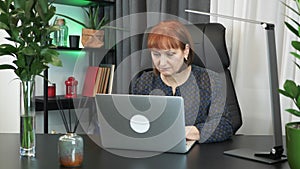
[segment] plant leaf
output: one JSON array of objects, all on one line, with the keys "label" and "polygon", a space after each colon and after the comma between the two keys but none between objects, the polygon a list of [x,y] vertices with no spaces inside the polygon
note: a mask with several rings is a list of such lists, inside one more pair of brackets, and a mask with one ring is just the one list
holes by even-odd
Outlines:
[{"label": "plant leaf", "polygon": [[13,63],[15,63],[17,65],[18,69],[21,68],[25,68],[26,66],[25,58],[23,57],[19,57],[18,59],[13,61]]},{"label": "plant leaf", "polygon": [[37,60],[35,60],[31,63],[30,70],[30,74],[35,75],[36,75],[40,74],[43,70],[47,68],[47,66],[43,63]]},{"label": "plant leaf", "polygon": [[297,36],[300,36],[298,34],[298,30],[295,28],[290,24],[288,22],[284,22],[288,29]]},{"label": "plant leaf", "polygon": [[3,29],[8,30],[9,28],[5,23],[1,22],[0,23],[0,29]]},{"label": "plant leaf", "polygon": [[286,109],[286,111],[298,117],[300,117],[300,112],[294,109]]},{"label": "plant leaf", "polygon": [[[298,109],[300,109],[300,96],[298,92],[298,95],[296,99],[296,102],[295,103]],[[298,86],[299,91],[300,89],[299,88],[300,86]]]},{"label": "plant leaf", "polygon": [[284,91],[286,90],[278,89],[278,91],[281,95],[282,94],[287,97],[293,99],[293,95],[292,97],[288,92]]},{"label": "plant leaf", "polygon": [[4,1],[0,1],[0,13],[3,13],[8,10],[5,8],[6,6]]},{"label": "plant leaf", "polygon": [[297,26],[300,26],[300,23],[297,23],[299,22],[289,16],[285,16],[294,22]]},{"label": "plant leaf", "polygon": [[294,61],[294,63],[298,68],[299,69],[300,69],[300,65]]},{"label": "plant leaf", "polygon": [[290,80],[286,80],[284,84],[284,88],[287,93],[291,96],[292,96],[293,99],[297,97],[298,91],[297,85],[296,85],[294,81]]},{"label": "plant leaf", "polygon": [[17,48],[9,44],[1,44],[0,47],[0,56],[3,55],[10,55],[15,56],[14,53],[16,53],[18,51]]},{"label": "plant leaf", "polygon": [[34,1],[25,1],[25,8],[24,9],[26,18],[30,18],[31,17],[31,13],[34,3]]},{"label": "plant leaf", "polygon": [[13,66],[8,64],[2,64],[4,65],[0,65],[0,69],[11,69],[15,70],[17,69]]},{"label": "plant leaf", "polygon": [[27,1],[21,0],[12,0],[14,1],[14,5],[16,8],[20,8],[24,9],[25,7],[25,2]]},{"label": "plant leaf", "polygon": [[36,56],[37,54],[34,48],[30,47],[24,47],[21,51],[20,49],[20,53],[23,53],[25,55],[32,56]]},{"label": "plant leaf", "polygon": [[[48,9],[48,11],[45,16],[45,20],[50,21],[53,16],[55,15],[56,11],[56,7],[52,6]],[[55,18],[54,23],[56,20]]]},{"label": "plant leaf", "polygon": [[[104,29],[106,24],[108,24],[109,20],[107,19],[106,19],[105,15],[101,20],[97,26],[97,29],[101,30],[99,29]],[[107,27],[108,27],[108,26],[107,25]]]},{"label": "plant leaf", "polygon": [[34,7],[37,12],[39,17],[43,20],[44,23],[47,22],[46,16],[48,9],[48,2],[45,0],[37,0],[35,4],[35,7]]},{"label": "plant leaf", "polygon": [[290,54],[292,54],[295,58],[300,59],[300,55],[298,53],[294,52],[290,52]]},{"label": "plant leaf", "polygon": [[294,9],[290,6],[283,2],[282,1],[283,4],[295,13],[299,16],[300,16],[300,13]]},{"label": "plant leaf", "polygon": [[90,26],[91,29],[95,29],[94,21],[94,17],[93,8],[91,5],[89,8],[89,16],[88,14],[89,18]]},{"label": "plant leaf", "polygon": [[[95,29],[99,29],[98,26],[97,22],[98,24],[99,22],[99,16],[98,18],[99,14],[99,10],[100,12],[99,8],[99,4],[94,12],[94,25]],[[102,21],[101,19],[100,23]]]},{"label": "plant leaf", "polygon": [[59,58],[58,56],[54,56],[53,54],[52,59],[52,61],[50,62],[48,62],[54,66],[60,66],[61,67],[62,66],[62,62]]},{"label": "plant leaf", "polygon": [[294,48],[299,51],[300,51],[300,42],[298,41],[292,41],[291,43]]},{"label": "plant leaf", "polygon": [[46,62],[51,64],[55,66],[62,66],[62,62],[59,58],[58,55],[60,54],[56,51],[51,49],[43,49],[41,53],[44,57]]}]

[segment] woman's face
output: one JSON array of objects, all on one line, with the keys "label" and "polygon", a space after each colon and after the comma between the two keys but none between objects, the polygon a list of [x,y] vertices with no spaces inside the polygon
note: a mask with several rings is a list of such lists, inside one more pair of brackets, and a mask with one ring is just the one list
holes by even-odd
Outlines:
[{"label": "woman's face", "polygon": [[170,49],[166,50],[158,49],[151,49],[151,54],[153,63],[155,67],[162,75],[166,76],[170,76],[176,74],[182,67],[184,63],[184,58],[187,58],[189,49],[185,49],[184,51],[178,48],[179,49]]}]

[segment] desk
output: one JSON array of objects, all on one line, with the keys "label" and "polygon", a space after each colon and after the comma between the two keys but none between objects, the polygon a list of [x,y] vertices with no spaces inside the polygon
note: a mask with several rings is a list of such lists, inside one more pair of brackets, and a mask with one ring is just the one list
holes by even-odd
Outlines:
[{"label": "desk", "polygon": [[[272,136],[235,136],[230,140],[221,143],[207,144],[196,144],[188,154],[171,154],[167,153],[144,159],[133,159],[117,156],[102,149],[90,140],[87,136],[83,136],[85,142],[84,163],[82,167],[78,169],[141,169],[242,169],[289,169],[288,162],[279,163],[271,165],[224,155],[222,151],[238,148],[246,148],[257,149],[261,151],[268,151],[273,140]],[[19,134],[0,134],[0,162],[1,168],[12,169],[60,169],[57,153],[57,142],[59,135],[37,134],[37,140],[36,157],[31,159],[29,158],[19,158]]]}]

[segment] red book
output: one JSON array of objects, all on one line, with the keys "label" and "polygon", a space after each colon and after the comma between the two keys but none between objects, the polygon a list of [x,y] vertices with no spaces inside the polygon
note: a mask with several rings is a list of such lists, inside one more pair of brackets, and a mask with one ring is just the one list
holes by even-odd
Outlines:
[{"label": "red book", "polygon": [[83,96],[92,97],[94,97],[94,89],[96,81],[97,75],[99,68],[100,67],[89,66],[87,69],[85,79],[83,88],[82,93]]}]

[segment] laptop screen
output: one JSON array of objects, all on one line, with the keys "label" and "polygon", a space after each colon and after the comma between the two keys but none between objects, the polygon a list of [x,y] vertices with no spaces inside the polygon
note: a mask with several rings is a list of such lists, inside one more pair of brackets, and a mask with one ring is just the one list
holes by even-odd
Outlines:
[{"label": "laptop screen", "polygon": [[[96,96],[98,111],[98,117],[100,125],[100,131],[101,143],[104,148],[110,148],[134,150],[139,150],[163,152],[168,152],[184,140],[184,147],[185,145],[185,133],[184,110],[183,98],[175,96],[164,96],[142,95],[129,95],[107,94],[98,94]],[[184,152],[183,147],[182,150],[177,150]]]}]

